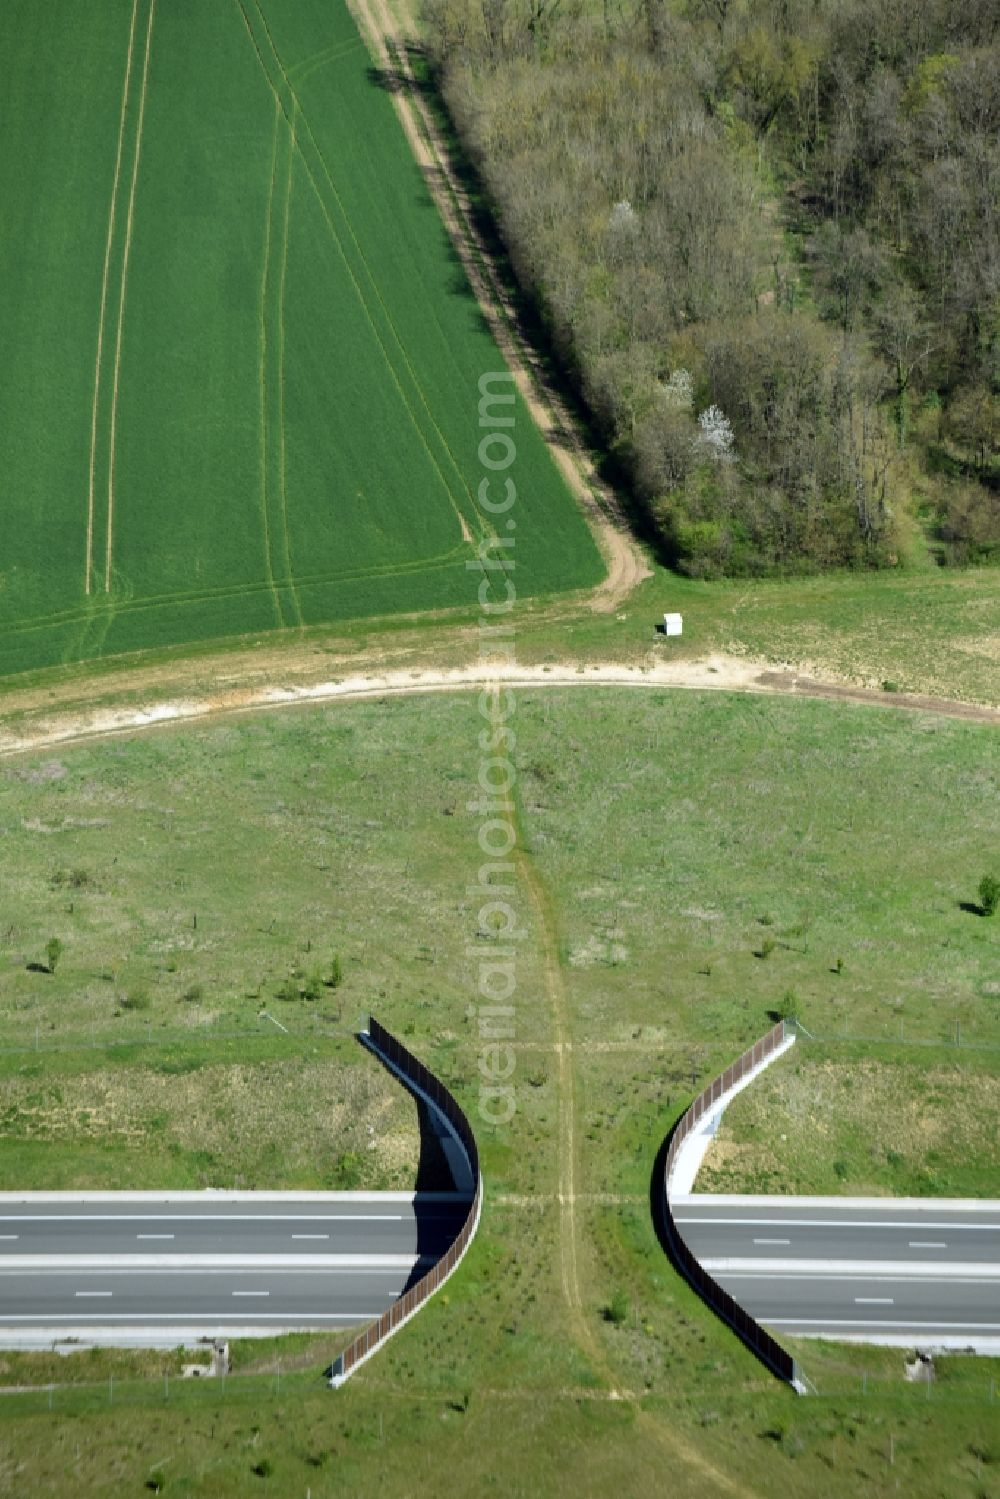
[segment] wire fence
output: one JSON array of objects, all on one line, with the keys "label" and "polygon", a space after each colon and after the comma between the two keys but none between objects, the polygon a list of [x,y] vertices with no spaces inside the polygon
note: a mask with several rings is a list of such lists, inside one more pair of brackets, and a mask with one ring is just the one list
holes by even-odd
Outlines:
[{"label": "wire fence", "polygon": [[831,1401],[857,1397],[910,1406],[916,1402],[938,1405],[975,1405],[995,1408],[1000,1418],[1000,1390],[995,1376],[957,1381],[936,1376],[907,1379],[898,1374],[862,1370],[848,1375],[825,1375],[820,1371],[814,1385],[810,1380],[810,1394]]},{"label": "wire fence", "polygon": [[[39,1052],[122,1050],[135,1047],[209,1044],[235,1040],[317,1037],[350,1040],[367,1024],[367,1017],[334,1016],[298,1006],[285,1008],[278,1002],[246,1016],[233,1011],[208,1020],[195,1015],[187,1023],[178,1024],[132,1014],[83,1026],[30,1020],[0,1022],[0,1056]],[[854,1030],[847,1021],[835,1027],[808,1027],[796,1018],[786,1022],[803,1043],[850,1044],[979,1052],[1000,1052],[1000,1027],[972,1026],[959,1019],[919,1022],[888,1018],[882,1023]],[[687,1052],[696,1067],[709,1064],[712,1057],[731,1048],[731,1037],[702,1036],[682,1038],[644,1035],[639,1027],[637,1035],[611,1042],[582,1040],[573,1048],[585,1054],[589,1051]],[[551,1041],[522,1042],[516,1049],[543,1054],[553,1048]],[[460,1049],[474,1044],[470,1035],[440,1050],[444,1057],[456,1046]]]},{"label": "wire fence", "polygon": [[[254,1408],[264,1401],[283,1397],[299,1398],[326,1388],[315,1369],[285,1371],[278,1359],[271,1370],[249,1374],[220,1374],[191,1378],[174,1373],[127,1378],[111,1375],[103,1380],[41,1384],[0,1389],[0,1418],[47,1413],[76,1417],[122,1409],[201,1410],[230,1406]],[[908,1379],[900,1372],[861,1370],[828,1373],[812,1368],[817,1380],[809,1380],[810,1399],[849,1409],[859,1402],[902,1413],[922,1410],[975,1409],[987,1413],[991,1421],[1000,1420],[1000,1378],[987,1373],[952,1378],[949,1373]],[[760,1388],[722,1389],[713,1383],[689,1392],[692,1399],[710,1398],[725,1410],[760,1403]],[[406,1391],[404,1397],[419,1401],[447,1398],[424,1390]],[[574,1398],[573,1386],[558,1385],[558,1393]],[[543,1386],[536,1393],[556,1393],[556,1389]],[[581,1393],[589,1393],[592,1387],[582,1384]],[[531,1392],[521,1391],[530,1400]]]},{"label": "wire fence", "polygon": [[973,1028],[959,1019],[932,1021],[922,1027],[915,1022],[900,1017],[886,1020],[882,1025],[872,1025],[863,1030],[853,1030],[845,1019],[842,1027],[812,1030],[796,1019],[787,1022],[802,1041],[827,1044],[850,1043],[879,1046],[952,1049],[962,1051],[1000,1052],[1000,1028]]},{"label": "wire fence", "polygon": [[269,1010],[245,1017],[230,1013],[216,1021],[194,1021],[185,1025],[172,1025],[150,1019],[124,1018],[112,1028],[106,1021],[89,1027],[62,1027],[51,1024],[10,1025],[0,1028],[0,1056],[90,1051],[126,1051],[132,1048],[198,1047],[231,1041],[259,1040],[277,1042],[286,1036],[291,1046],[297,1039],[314,1038],[353,1040],[357,1028],[346,1020],[308,1014],[299,1010],[293,1015],[272,1014]]},{"label": "wire fence", "polygon": [[272,1372],[251,1374],[221,1374],[186,1377],[175,1374],[138,1378],[119,1378],[113,1375],[100,1381],[56,1383],[0,1389],[0,1415],[21,1415],[44,1412],[76,1416],[119,1408],[195,1408],[218,1403],[256,1405],[263,1399],[286,1394],[301,1394],[321,1388],[315,1372],[282,1372],[279,1360]]}]

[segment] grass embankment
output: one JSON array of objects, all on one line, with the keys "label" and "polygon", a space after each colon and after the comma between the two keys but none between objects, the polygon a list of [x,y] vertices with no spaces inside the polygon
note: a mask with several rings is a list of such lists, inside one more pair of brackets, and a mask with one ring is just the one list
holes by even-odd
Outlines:
[{"label": "grass embankment", "polygon": [[[949,1039],[958,1020],[967,1040],[986,1039],[996,1024],[996,925],[966,909],[994,851],[997,742],[993,730],[924,716],[777,699],[595,689],[520,693],[520,778],[527,842],[555,900],[581,1040],[663,1040],[730,1047],[758,1031],[789,991],[810,1030],[878,1034]],[[258,1024],[263,1009],[292,1027],[351,1024],[371,1007],[413,1032],[462,1039],[470,964],[464,953],[478,853],[467,804],[478,730],[474,696],[345,705],[103,743],[0,767],[7,913],[0,1039],[16,1046],[78,1033],[100,1040]],[[548,1021],[534,1006],[521,1017],[520,1040],[542,1040]],[[40,972],[51,935],[64,944],[55,974]],[[316,1000],[282,1000],[289,975],[297,992],[316,980]],[[526,982],[538,979],[536,954],[524,944]],[[336,989],[324,983],[336,955],[343,973]]]},{"label": "grass embankment", "polygon": [[[911,1048],[889,1044],[813,1043],[805,1040],[728,1108],[697,1180],[702,1191],[811,1192],[902,1196],[995,1197],[998,1189],[995,1145],[1000,1106],[1000,1041],[991,1053],[956,1047],[922,1050],[917,1061]],[[985,984],[995,1005],[1000,984]]]},{"label": "grass embankment", "polygon": [[[599,690],[518,694],[520,817],[535,885],[518,884],[517,1114],[504,1130],[489,1130],[475,1108],[478,1040],[468,1016],[478,904],[468,892],[480,859],[472,814],[480,721],[474,696],[336,707],[161,733],[5,765],[0,783],[9,911],[0,1025],[9,1039],[40,1026],[41,1051],[9,1060],[9,1075],[82,1106],[89,1073],[95,1104],[157,1073],[159,1032],[175,1046],[178,1025],[202,1011],[215,1025],[189,1024],[184,1056],[203,1057],[205,1076],[181,1072],[175,1117],[165,1088],[158,1133],[136,1088],[143,1139],[109,1141],[104,1184],[126,1185],[143,1152],[183,1136],[192,1088],[207,1099],[212,1068],[238,1062],[201,1039],[225,1026],[247,1028],[240,1067],[287,1083],[278,1061],[300,1049],[303,1079],[270,1095],[296,1146],[301,1184],[326,1172],[319,1133],[290,1119],[311,1097],[310,1068],[375,1067],[321,1044],[321,1032],[372,1007],[452,1083],[482,1139],[487,1194],[481,1233],[465,1267],[437,1301],[335,1399],[318,1386],[331,1340],[294,1343],[300,1373],[271,1372],[279,1348],[236,1349],[238,1366],[270,1371],[164,1397],[162,1378],[83,1389],[5,1399],[2,1481],[33,1493],[54,1492],[72,1474],[79,1493],[135,1488],[160,1473],[168,1494],[297,1494],[335,1479],[340,1492],[440,1493],[481,1493],[489,1469],[506,1491],[556,1496],[623,1482],[634,1492],[656,1489],[668,1464],[673,1492],[838,1495],[848,1486],[975,1497],[990,1492],[995,1424],[987,1365],[954,1360],[930,1396],[904,1383],[902,1353],[806,1347],[802,1357],[823,1398],[799,1405],[770,1381],[670,1270],[651,1228],[649,1178],[662,1136],[698,1086],[768,1024],[768,1012],[792,988],[810,1028],[898,1033],[900,998],[907,1034],[944,1042],[958,1016],[966,1039],[997,1042],[996,926],[963,909],[994,850],[996,740],[992,729],[878,710],[768,699]],[[566,999],[574,1107],[575,1310],[564,1293],[563,1094],[534,890],[541,889]],[[0,1153],[30,1147],[36,1185],[63,1176],[70,1149],[38,1116],[18,1112]],[[285,975],[338,951],[344,981],[315,1001],[276,998]],[[911,1106],[944,1064],[933,1048],[913,1048],[898,1076]],[[149,1025],[150,1041],[72,1056],[45,1047],[62,1035],[135,1036]],[[235,1173],[278,1169],[224,1130],[215,1147]],[[26,970],[53,933],[65,943],[55,976]],[[290,1037],[251,1037],[264,1006],[290,1027]],[[803,1154],[801,1187],[828,1188],[825,1164]],[[115,1016],[117,994],[145,993],[149,1009]],[[54,870],[89,871],[72,892]],[[939,1169],[915,1147],[906,1170]],[[30,1383],[30,1360],[10,1372]]]},{"label": "grass embankment", "polygon": [[209,1038],[90,1050],[72,1046],[50,1053],[0,1055],[0,1188],[129,1189],[412,1189],[417,1176],[420,1133],[411,1099],[349,1039],[247,1036],[223,1042]]}]

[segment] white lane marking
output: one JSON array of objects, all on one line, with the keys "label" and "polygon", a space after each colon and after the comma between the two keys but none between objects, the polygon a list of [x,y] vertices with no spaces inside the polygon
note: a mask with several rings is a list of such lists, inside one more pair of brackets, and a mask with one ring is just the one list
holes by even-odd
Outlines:
[{"label": "white lane marking", "polygon": [[235,1290],[231,1293],[233,1297],[268,1297],[271,1293],[266,1290]]},{"label": "white lane marking", "polygon": [[14,1241],[18,1239],[20,1235],[14,1234],[4,1234],[0,1236],[0,1240],[7,1241]]},{"label": "white lane marking", "polygon": [[331,1235],[318,1233],[310,1234],[304,1234],[300,1233],[291,1235],[293,1240],[328,1240]]},{"label": "white lane marking", "polygon": [[925,1229],[1000,1232],[1000,1223],[992,1224],[948,1222],[921,1222],[894,1220],[758,1218],[742,1217],[725,1218],[716,1216],[707,1217],[680,1216],[674,1215],[674,1223],[733,1226],[798,1227],[814,1227],[848,1229],[865,1228],[892,1229]]},{"label": "white lane marking", "polygon": [[393,1222],[414,1219],[418,1216],[423,1220],[452,1219],[453,1214],[399,1213],[354,1214],[262,1213],[215,1213],[183,1214],[161,1212],[144,1214],[128,1213],[106,1214],[87,1213],[73,1214],[0,1214],[0,1222],[38,1223],[85,1222],[110,1222],[127,1224],[137,1222],[277,1222],[289,1224],[300,1222]]},{"label": "white lane marking", "polygon": [[109,1298],[113,1295],[113,1291],[105,1290],[85,1291],[77,1290],[74,1295],[78,1298],[84,1298],[105,1297]]},{"label": "white lane marking", "polygon": [[290,1255],[279,1265],[264,1261],[254,1261],[244,1266],[234,1265],[201,1267],[195,1264],[175,1265],[139,1256],[135,1264],[120,1266],[116,1263],[91,1266],[67,1265],[38,1267],[29,1261],[15,1270],[8,1269],[0,1256],[0,1279],[33,1276],[48,1278],[63,1276],[70,1272],[81,1275],[106,1274],[111,1270],[117,1275],[133,1276],[258,1275],[268,1270],[293,1270],[296,1275],[311,1275],[335,1278],[357,1275],[384,1275],[397,1278],[414,1266],[318,1265],[301,1262],[308,1257]]},{"label": "white lane marking", "polygon": [[[131,1190],[113,1191],[38,1191],[32,1190],[0,1191],[0,1212],[4,1204],[23,1205],[102,1204],[117,1206],[122,1203],[155,1204],[162,1212],[178,1204],[218,1205],[225,1203],[251,1203],[258,1207],[280,1203],[294,1209],[307,1204],[320,1204],[328,1208],[343,1204],[357,1205],[363,1203],[381,1208],[390,1203],[470,1203],[473,1193],[457,1191],[440,1192],[422,1191],[346,1191],[201,1189],[182,1191]],[[945,1206],[955,1207],[956,1203],[949,1199],[940,1199]],[[849,1200],[837,1198],[838,1208],[849,1204]],[[726,1197],[727,1202],[747,1200]]]},{"label": "white lane marking", "polygon": [[[115,1314],[108,1313],[72,1314],[60,1312],[46,1318],[30,1314],[0,1315],[0,1324],[26,1323],[42,1327],[59,1326],[70,1323],[131,1323],[141,1328],[150,1325],[149,1318],[139,1313]],[[301,1328],[320,1322],[349,1326],[357,1322],[375,1320],[388,1309],[383,1307],[377,1310],[354,1310],[329,1313],[308,1312],[299,1314],[277,1313],[253,1313],[259,1322],[270,1321]],[[156,1313],[153,1319],[153,1325],[175,1322],[202,1327],[207,1322],[231,1321],[237,1314],[230,1309],[208,1313]]]},{"label": "white lane marking", "polygon": [[754,1237],[753,1243],[759,1245],[779,1245],[786,1246],[790,1245],[790,1239],[784,1238],[776,1238]]},{"label": "white lane marking", "polygon": [[0,1273],[53,1270],[112,1270],[137,1268],[145,1272],[161,1268],[171,1270],[193,1268],[207,1271],[225,1269],[248,1271],[302,1269],[310,1266],[331,1272],[355,1270],[408,1271],[418,1264],[428,1264],[441,1257],[432,1255],[364,1253],[346,1254],[304,1250],[252,1254],[176,1253],[172,1250],[147,1247],[141,1251],[130,1253],[80,1254],[25,1254],[21,1252],[8,1252],[0,1256]]},{"label": "white lane marking", "polygon": [[947,1249],[947,1243],[943,1241],[909,1241],[908,1247],[912,1249],[920,1248],[927,1249]]},{"label": "white lane marking", "polygon": [[894,1304],[894,1298],[866,1297],[854,1297],[855,1304],[890,1305]]},{"label": "white lane marking", "polygon": [[136,1235],[136,1240],[173,1240],[176,1236],[171,1233],[140,1233]]},{"label": "white lane marking", "polygon": [[976,1333],[981,1332],[1000,1331],[1000,1323],[969,1322],[929,1322],[913,1321],[901,1313],[898,1318],[884,1320],[864,1319],[820,1318],[812,1319],[763,1317],[762,1321],[768,1326],[814,1327],[860,1327],[864,1328],[889,1327],[902,1327],[920,1330],[956,1331]]},{"label": "white lane marking", "polygon": [[905,1260],[836,1259],[831,1257],[775,1257],[744,1254],[739,1256],[699,1256],[699,1262],[705,1271],[717,1277],[737,1277],[744,1272],[776,1279],[788,1276],[810,1279],[817,1278],[870,1279],[874,1281],[926,1279],[941,1283],[968,1277],[984,1280],[1000,1280],[1000,1261],[967,1261],[912,1258]]},{"label": "white lane marking", "polygon": [[952,1285],[985,1285],[996,1287],[997,1276],[954,1275],[948,1274],[914,1274],[902,1273],[883,1275],[859,1272],[854,1274],[826,1273],[819,1271],[783,1271],[779,1274],[766,1270],[732,1272],[718,1270],[710,1272],[724,1285],[732,1281],[748,1280],[816,1282],[837,1281],[850,1282],[860,1280],[869,1283],[883,1283],[897,1285],[904,1278],[908,1284],[929,1284],[941,1288]]},{"label": "white lane marking", "polygon": [[[936,1197],[863,1197],[851,1195],[711,1193],[672,1194],[671,1199],[679,1207],[698,1211],[716,1209],[730,1212],[754,1210],[773,1213],[813,1209],[830,1212],[915,1213],[934,1212],[941,1213],[1000,1212],[1000,1203],[997,1199]],[[27,1200],[29,1196],[55,1198],[57,1193],[16,1194],[8,1193],[9,1200]],[[295,1194],[297,1200],[308,1195]]]}]

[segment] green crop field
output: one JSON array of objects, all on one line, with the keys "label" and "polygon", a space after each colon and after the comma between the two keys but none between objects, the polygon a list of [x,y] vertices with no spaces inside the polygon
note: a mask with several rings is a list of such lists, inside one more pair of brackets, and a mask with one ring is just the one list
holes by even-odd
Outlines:
[{"label": "green crop field", "polygon": [[[0,109],[0,417],[4,459],[0,485],[0,673],[353,617],[475,603],[479,577],[465,566],[491,526],[476,491],[488,473],[479,458],[479,377],[505,369],[344,0],[230,0],[184,8],[156,0],[10,0],[0,12],[5,77]],[[596,547],[520,398],[514,410],[518,591],[525,595],[591,584],[602,572]]]}]

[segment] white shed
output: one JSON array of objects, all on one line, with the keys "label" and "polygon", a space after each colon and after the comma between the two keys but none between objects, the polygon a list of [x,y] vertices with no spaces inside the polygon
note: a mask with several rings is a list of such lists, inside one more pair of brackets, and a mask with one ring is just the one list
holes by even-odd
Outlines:
[{"label": "white shed", "polygon": [[682,633],[683,622],[681,613],[672,612],[664,614],[664,633],[668,636],[680,636]]}]

